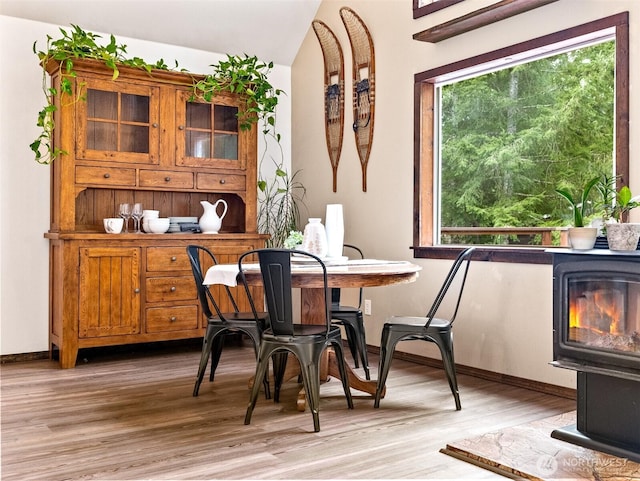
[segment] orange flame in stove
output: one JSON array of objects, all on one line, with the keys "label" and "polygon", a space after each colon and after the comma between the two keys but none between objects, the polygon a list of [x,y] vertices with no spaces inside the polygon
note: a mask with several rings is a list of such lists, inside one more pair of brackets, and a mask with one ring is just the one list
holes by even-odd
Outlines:
[{"label": "orange flame in stove", "polygon": [[624,312],[623,306],[624,302],[622,294],[614,289],[599,289],[591,291],[586,291],[580,296],[570,298],[569,315],[569,327],[589,329],[596,332],[615,334],[621,334],[621,323]]}]

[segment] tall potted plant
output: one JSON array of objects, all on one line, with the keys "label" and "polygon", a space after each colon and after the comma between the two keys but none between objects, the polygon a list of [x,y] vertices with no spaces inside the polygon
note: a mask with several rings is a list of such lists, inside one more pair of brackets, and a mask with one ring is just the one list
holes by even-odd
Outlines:
[{"label": "tall potted plant", "polygon": [[600,182],[601,178],[599,175],[587,182],[579,196],[576,199],[569,190],[562,188],[556,189],[556,192],[569,202],[572,211],[573,223],[573,227],[569,228],[569,241],[572,248],[583,250],[591,249],[594,247],[597,235],[597,228],[593,227],[586,227],[585,222],[592,208],[592,204],[589,201],[589,197],[593,188]]}]

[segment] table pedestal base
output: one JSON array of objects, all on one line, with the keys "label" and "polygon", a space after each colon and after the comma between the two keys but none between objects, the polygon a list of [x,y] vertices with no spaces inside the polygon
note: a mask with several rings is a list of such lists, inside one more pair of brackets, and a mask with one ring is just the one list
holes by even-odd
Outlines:
[{"label": "table pedestal base", "polygon": [[[331,376],[339,380],[341,379],[337,358],[333,349],[327,349],[323,355],[322,363],[320,371],[320,376],[321,382],[327,382]],[[350,388],[375,396],[377,381],[371,380],[366,380],[357,375],[349,365],[346,365]],[[290,354],[287,359],[287,363],[282,381],[287,381],[300,376],[301,372],[298,360],[294,355]],[[306,394],[304,388],[299,391],[296,403],[298,411],[303,412],[306,408]],[[249,383],[249,388],[253,386],[254,379],[252,378]],[[383,399],[386,392],[386,386],[382,393]]]}]

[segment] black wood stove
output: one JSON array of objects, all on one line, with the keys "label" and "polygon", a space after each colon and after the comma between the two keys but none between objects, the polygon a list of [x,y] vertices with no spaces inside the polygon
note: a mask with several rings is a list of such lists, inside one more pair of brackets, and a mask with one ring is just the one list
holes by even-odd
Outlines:
[{"label": "black wood stove", "polygon": [[577,424],[552,431],[552,437],[585,447],[640,462],[640,252],[622,252],[603,250],[580,251],[570,250],[553,250],[554,300],[553,324],[554,330],[554,366],[577,371]]}]

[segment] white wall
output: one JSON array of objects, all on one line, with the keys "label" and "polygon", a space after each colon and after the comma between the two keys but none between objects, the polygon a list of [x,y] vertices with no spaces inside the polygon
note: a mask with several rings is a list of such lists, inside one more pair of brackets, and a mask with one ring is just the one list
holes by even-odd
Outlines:
[{"label": "white wall", "polygon": [[[55,39],[60,37],[58,26],[4,16],[0,16],[0,188],[1,195],[0,216],[0,355],[48,351],[48,242],[43,236],[49,227],[49,182],[50,168],[36,163],[28,146],[39,134],[36,124],[37,114],[44,104],[42,89],[42,71],[32,50],[33,42],[37,41],[37,50],[45,50],[47,34]],[[195,73],[207,73],[211,71],[210,65],[225,57],[224,54],[207,52],[126,38],[117,37],[118,42],[127,45],[128,54],[153,62],[161,58],[171,67],[176,59],[180,67]],[[286,166],[290,165],[291,96],[282,96],[278,109],[278,127],[283,139],[282,144]],[[291,92],[290,67],[276,65],[270,76],[271,83],[287,93]],[[264,151],[264,145],[259,141],[259,155]],[[108,33],[94,32],[99,34],[108,41]],[[61,26],[69,31],[69,26]]]},{"label": "white wall", "polygon": [[[413,217],[413,75],[419,72],[624,11],[630,11],[631,189],[640,193],[640,126],[634,123],[640,113],[640,98],[633,89],[640,81],[640,2],[633,0],[563,0],[435,44],[412,40],[412,34],[495,2],[488,0],[465,1],[416,20],[412,19],[411,0],[324,0],[315,16],[331,28],[341,43],[345,60],[347,99],[351,96],[351,50],[348,37],[339,15],[341,6],[350,6],[366,23],[374,40],[376,75],[374,140],[368,168],[368,192],[361,192],[360,165],[350,124],[353,118],[349,100],[345,108],[345,127],[343,149],[338,171],[338,193],[332,193],[332,175],[324,137],[323,98],[323,60],[319,42],[310,29],[293,64],[293,167],[302,170],[301,180],[306,184],[310,216],[324,216],[324,206],[329,203],[344,203],[347,240],[360,246],[369,257],[412,260],[423,267],[419,281],[413,284],[365,290],[365,297],[372,300],[373,316],[365,318],[368,344],[378,345],[384,320],[394,314],[424,315],[451,261],[414,259],[411,252]],[[455,328],[456,361],[461,364],[514,376],[570,387],[574,386],[575,373],[548,366],[552,359],[552,266],[479,262],[472,265],[466,297]],[[416,343],[401,343],[400,350],[439,357],[434,347]],[[636,222],[640,217],[640,212],[635,211]]]}]

